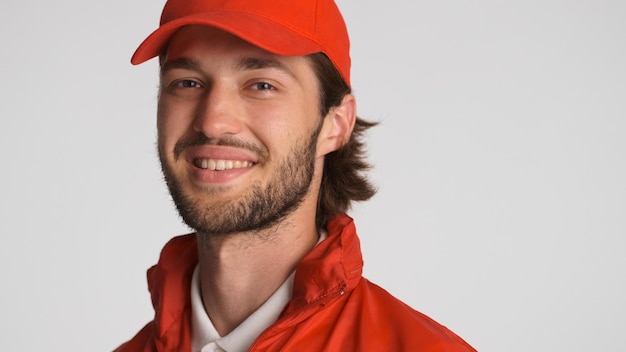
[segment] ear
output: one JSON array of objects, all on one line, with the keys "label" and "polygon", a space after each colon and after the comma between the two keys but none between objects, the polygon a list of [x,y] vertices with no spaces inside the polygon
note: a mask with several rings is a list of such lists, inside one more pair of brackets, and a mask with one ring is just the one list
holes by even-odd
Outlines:
[{"label": "ear", "polygon": [[323,125],[317,143],[317,156],[323,156],[340,148],[348,142],[352,133],[356,119],[356,100],[352,94],[347,94],[342,100],[340,105],[332,108],[324,118]]}]

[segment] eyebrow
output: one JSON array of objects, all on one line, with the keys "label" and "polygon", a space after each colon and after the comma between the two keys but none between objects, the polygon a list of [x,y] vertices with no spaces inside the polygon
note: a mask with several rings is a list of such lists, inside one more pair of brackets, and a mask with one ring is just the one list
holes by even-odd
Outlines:
[{"label": "eyebrow", "polygon": [[[287,74],[292,77],[295,77],[294,73],[288,67],[278,60],[271,58],[247,57],[241,57],[235,65],[235,69],[241,71],[271,68],[277,69]],[[201,71],[201,65],[196,61],[187,57],[183,57],[175,60],[165,62],[160,69],[161,76],[162,76],[175,69],[182,69],[196,71]]]},{"label": "eyebrow", "polygon": [[165,75],[170,71],[176,69],[183,69],[196,71],[200,71],[200,65],[196,61],[189,58],[184,57],[174,60],[165,62],[160,68],[160,72],[161,76]]},{"label": "eyebrow", "polygon": [[278,60],[270,58],[248,57],[242,57],[236,66],[237,70],[256,70],[261,69],[272,68],[277,69],[293,77],[294,77],[294,74],[288,67]]}]

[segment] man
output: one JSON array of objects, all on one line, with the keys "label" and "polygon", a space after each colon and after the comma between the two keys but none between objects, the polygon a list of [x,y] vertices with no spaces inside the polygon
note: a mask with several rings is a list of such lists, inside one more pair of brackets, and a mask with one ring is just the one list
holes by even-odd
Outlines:
[{"label": "man", "polygon": [[172,239],[163,249],[158,264],[147,272],[156,318],[116,351],[475,351],[451,331],[404,304],[361,276],[362,260],[354,223],[345,213],[353,200],[368,200],[376,191],[362,174],[368,167],[364,160],[362,135],[372,124],[357,118],[355,98],[350,93],[349,39],[342,16],[332,0],[169,0],[164,7],[160,27],[139,46],[131,61],[136,65],[157,56],[160,61],[160,88],[158,106],[158,150],[166,183],[183,220],[197,232]]}]

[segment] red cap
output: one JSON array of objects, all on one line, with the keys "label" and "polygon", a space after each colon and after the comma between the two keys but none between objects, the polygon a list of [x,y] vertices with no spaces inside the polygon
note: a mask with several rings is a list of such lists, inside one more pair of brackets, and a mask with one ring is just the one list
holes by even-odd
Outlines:
[{"label": "red cap", "polygon": [[321,52],[327,55],[349,86],[350,84],[350,70],[349,39],[345,23],[339,10],[333,0],[167,0],[161,16],[160,27],[147,37],[136,50],[131,60],[132,64],[137,65],[159,55],[173,34],[183,26],[194,24],[206,25],[227,31],[259,47],[276,54],[287,56],[301,56]]}]

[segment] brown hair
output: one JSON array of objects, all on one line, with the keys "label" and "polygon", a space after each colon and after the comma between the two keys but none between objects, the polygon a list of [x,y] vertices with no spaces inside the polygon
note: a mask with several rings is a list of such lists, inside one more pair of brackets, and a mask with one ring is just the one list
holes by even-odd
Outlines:
[{"label": "brown hair", "polygon": [[[376,189],[363,173],[372,167],[366,160],[365,146],[363,139],[366,130],[378,124],[374,122],[369,122],[357,117],[353,131],[347,143],[339,149],[328,154],[325,158],[323,173],[318,201],[316,216],[316,223],[319,228],[324,228],[329,220],[337,214],[345,212],[350,209],[352,201],[363,201],[369,199],[376,193]],[[339,106],[344,96],[351,93],[351,89],[346,83],[326,55],[322,53],[317,53],[308,56],[312,61],[315,72],[320,82],[320,106],[321,116],[325,116],[332,107]]]}]

